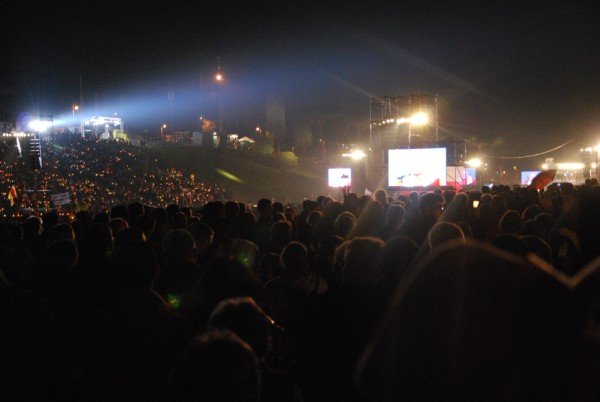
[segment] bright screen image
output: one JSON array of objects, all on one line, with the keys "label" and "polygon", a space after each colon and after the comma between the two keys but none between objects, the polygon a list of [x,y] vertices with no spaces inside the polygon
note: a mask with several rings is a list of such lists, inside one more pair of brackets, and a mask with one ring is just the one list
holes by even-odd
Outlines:
[{"label": "bright screen image", "polygon": [[388,168],[388,185],[391,187],[420,187],[446,185],[446,148],[425,148],[423,149],[393,149],[389,150],[388,159],[389,163]]},{"label": "bright screen image", "polygon": [[521,184],[524,185],[530,185],[533,178],[534,178],[542,171],[522,171],[521,174]]},{"label": "bright screen image", "polygon": [[351,185],[351,168],[329,168],[328,171],[328,181],[329,187],[345,187]]},{"label": "bright screen image", "polygon": [[467,168],[463,166],[448,166],[446,172],[447,182],[446,184],[450,186],[473,186],[477,184],[476,175],[476,168]]}]

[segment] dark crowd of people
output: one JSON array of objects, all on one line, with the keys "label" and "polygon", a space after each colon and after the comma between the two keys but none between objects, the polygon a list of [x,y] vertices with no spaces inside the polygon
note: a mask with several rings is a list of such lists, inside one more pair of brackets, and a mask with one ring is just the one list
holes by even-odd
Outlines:
[{"label": "dark crowd of people", "polygon": [[438,190],[390,197],[383,189],[375,192],[373,197],[345,193],[342,203],[325,196],[303,202],[299,209],[262,198],[253,210],[237,202],[209,202],[198,211],[172,204],[160,209],[137,202],[113,205],[109,213],[78,212],[71,222],[53,212],[0,223],[0,308],[2,400],[316,401],[477,400],[517,401],[600,401],[600,306],[598,268],[600,252],[600,187],[594,179],[584,185],[552,184],[543,191],[503,186],[459,193]]}]

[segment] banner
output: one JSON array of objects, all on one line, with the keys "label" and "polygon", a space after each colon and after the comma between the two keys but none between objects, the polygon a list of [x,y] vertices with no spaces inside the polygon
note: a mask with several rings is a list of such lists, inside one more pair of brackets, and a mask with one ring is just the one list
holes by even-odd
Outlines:
[{"label": "banner", "polygon": [[54,205],[55,206],[68,205],[71,203],[70,196],[69,192],[63,192],[65,193],[60,193],[51,195],[51,200]]}]

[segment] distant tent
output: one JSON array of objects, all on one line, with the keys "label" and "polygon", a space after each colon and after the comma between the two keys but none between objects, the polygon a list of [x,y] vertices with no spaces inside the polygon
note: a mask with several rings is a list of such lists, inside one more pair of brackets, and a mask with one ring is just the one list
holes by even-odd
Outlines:
[{"label": "distant tent", "polygon": [[240,144],[240,147],[248,149],[253,147],[256,141],[246,136],[243,137],[237,140]]}]

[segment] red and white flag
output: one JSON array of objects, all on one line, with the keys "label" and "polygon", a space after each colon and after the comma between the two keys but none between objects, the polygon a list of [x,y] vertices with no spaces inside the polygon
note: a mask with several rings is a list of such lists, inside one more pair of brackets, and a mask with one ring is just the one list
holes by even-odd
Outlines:
[{"label": "red and white flag", "polygon": [[18,197],[16,189],[14,185],[10,187],[8,193],[8,199],[11,207],[14,206],[17,201]]}]

